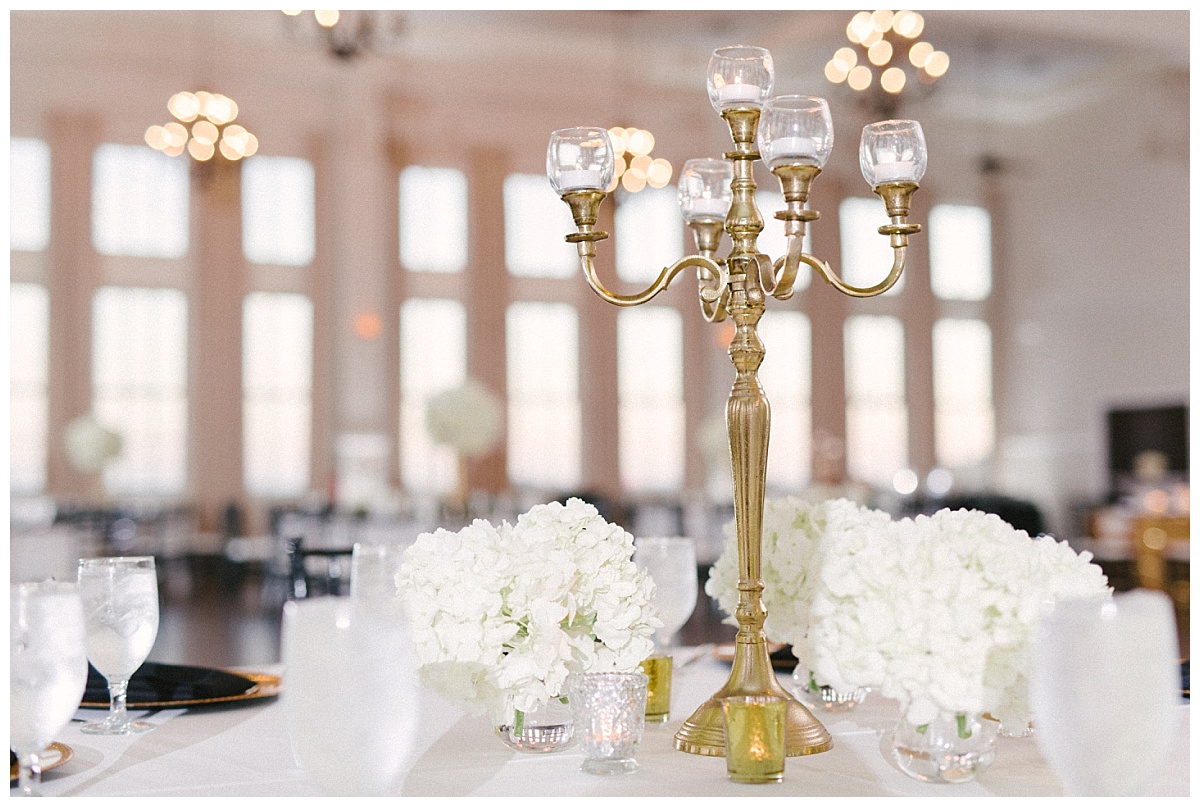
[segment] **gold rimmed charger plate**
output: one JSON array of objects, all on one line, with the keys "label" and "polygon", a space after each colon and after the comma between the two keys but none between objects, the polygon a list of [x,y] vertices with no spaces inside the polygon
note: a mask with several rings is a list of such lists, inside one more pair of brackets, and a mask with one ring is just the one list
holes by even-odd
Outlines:
[{"label": "gold rimmed charger plate", "polygon": [[[41,762],[41,769],[43,773],[61,766],[70,760],[73,756],[73,750],[68,746],[59,742],[52,742],[43,752],[40,758]],[[17,763],[13,761],[10,765],[10,784],[18,780],[19,772]]]},{"label": "gold rimmed charger plate", "polygon": [[[127,701],[127,708],[134,709],[157,708],[175,708],[229,703],[274,697],[281,691],[281,676],[264,673],[237,671],[228,671],[254,682],[253,686],[244,692],[238,694],[211,698],[161,701]],[[109,708],[109,702],[95,702],[83,701],[80,706],[86,708]]]}]

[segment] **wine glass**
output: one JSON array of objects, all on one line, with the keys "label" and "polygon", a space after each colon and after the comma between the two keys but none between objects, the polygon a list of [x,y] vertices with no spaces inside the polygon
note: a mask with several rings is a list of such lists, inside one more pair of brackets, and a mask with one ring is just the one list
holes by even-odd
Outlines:
[{"label": "wine glass", "polygon": [[663,650],[673,646],[678,632],[689,619],[696,606],[698,594],[698,576],[694,542],[688,537],[651,537],[635,539],[634,562],[647,571],[656,584],[654,602],[663,625],[655,634],[656,648]]},{"label": "wine glass", "polygon": [[85,649],[86,636],[83,607],[77,584],[45,581],[16,584],[10,591],[10,744],[18,759],[18,793],[28,796],[40,795],[40,754],[67,724],[78,708],[85,690],[88,670]]},{"label": "wine glass", "polygon": [[158,632],[159,615],[156,570],[153,556],[80,559],[78,577],[87,627],[87,659],[107,679],[110,696],[110,711],[105,720],[83,724],[81,731],[88,734],[124,734],[145,732],[155,727],[151,723],[131,720],[126,710],[126,693],[130,677],[143,663],[152,649]]},{"label": "wine glass", "polygon": [[414,744],[420,710],[416,658],[403,620],[382,603],[367,599],[326,597],[286,602],[284,607],[281,638],[284,684],[281,697],[288,734],[297,761],[321,788],[331,795],[379,796],[389,793],[400,779]]},{"label": "wine glass", "polygon": [[1034,647],[1034,665],[1030,690],[1032,711],[1037,728],[1034,735],[1041,750],[1062,781],[1066,796],[1134,796],[1156,772],[1168,755],[1178,712],[1180,678],[1174,608],[1168,597],[1160,592],[1137,590],[1112,597],[1112,601],[1078,600],[1060,602],[1041,623]]}]

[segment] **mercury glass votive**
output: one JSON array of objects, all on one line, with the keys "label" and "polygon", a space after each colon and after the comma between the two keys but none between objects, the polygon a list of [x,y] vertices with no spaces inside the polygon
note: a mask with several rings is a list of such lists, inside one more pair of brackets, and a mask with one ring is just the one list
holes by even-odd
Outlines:
[{"label": "mercury glass votive", "polygon": [[568,694],[576,735],[585,756],[580,770],[601,776],[635,772],[638,767],[634,754],[644,730],[648,677],[640,672],[618,673],[573,673],[567,680]]},{"label": "mercury glass votive", "polygon": [[769,168],[787,164],[808,164],[823,168],[830,155],[834,140],[832,120],[827,100],[818,97],[794,95],[772,97],[765,103],[758,128],[758,145],[763,158]]},{"label": "mercury glass votive", "polygon": [[548,178],[555,192],[561,195],[570,191],[591,190],[603,191],[611,184],[614,171],[614,152],[608,130],[598,127],[573,127],[553,131],[548,145],[546,162]]},{"label": "mercury glass votive", "polygon": [[760,108],[771,92],[774,79],[773,60],[769,51],[760,47],[736,45],[719,48],[714,51],[709,62],[707,87],[711,103],[718,112],[735,108]]},{"label": "mercury glass votive", "polygon": [[720,159],[698,158],[688,160],[683,167],[678,188],[678,196],[682,214],[686,222],[705,220],[725,220],[733,199],[731,184],[734,174],[732,162]]},{"label": "mercury glass votive", "polygon": [[647,677],[647,696],[645,714],[646,722],[660,723],[669,720],[673,661],[671,656],[661,655],[653,655],[642,661],[639,666],[642,671]]},{"label": "mercury glass votive", "polygon": [[772,695],[728,696],[721,700],[725,719],[725,735],[727,772],[730,780],[741,783],[769,783],[782,781],[786,754],[787,702],[782,698]]},{"label": "mercury glass votive", "polygon": [[864,127],[860,142],[860,168],[865,179],[873,188],[888,182],[919,182],[925,174],[927,162],[927,147],[921,126],[916,120],[889,120],[870,124]]}]

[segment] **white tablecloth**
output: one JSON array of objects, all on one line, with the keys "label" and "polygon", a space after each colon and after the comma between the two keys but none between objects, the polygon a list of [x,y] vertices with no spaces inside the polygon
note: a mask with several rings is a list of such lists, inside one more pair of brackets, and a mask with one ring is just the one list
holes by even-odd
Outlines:
[{"label": "white tablecloth", "polygon": [[[582,753],[577,747],[551,755],[528,755],[510,751],[495,737],[486,718],[469,716],[429,691],[422,694],[422,730],[404,780],[396,785],[396,796],[832,796],[1013,796],[1062,795],[1061,785],[1041,755],[1034,738],[998,738],[996,762],[973,782],[960,785],[933,785],[912,780],[895,768],[885,752],[897,711],[893,703],[874,694],[859,708],[847,714],[817,714],[834,737],[834,748],[822,754],[787,759],[784,783],[767,785],[738,785],[726,780],[724,760],[674,751],[671,740],[684,719],[727,680],[729,665],[706,659],[676,671],[671,718],[666,724],[648,724],[637,757],[641,769],[632,774],[604,778],[579,771]],[[75,752],[71,761],[45,774],[43,788],[48,796],[281,796],[322,795],[292,758],[279,700],[246,701],[235,707],[160,711],[149,716],[158,728],[139,736],[99,737],[82,734],[76,721],[58,738]],[[1180,705],[1172,756],[1146,789],[1146,795],[1189,795],[1190,706]],[[95,719],[100,712],[80,709],[77,718]]]}]

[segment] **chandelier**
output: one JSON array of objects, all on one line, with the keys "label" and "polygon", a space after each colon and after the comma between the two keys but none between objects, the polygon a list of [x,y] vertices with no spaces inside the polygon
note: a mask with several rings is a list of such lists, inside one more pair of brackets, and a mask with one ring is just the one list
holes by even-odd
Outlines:
[{"label": "chandelier", "polygon": [[179,156],[185,151],[197,162],[206,162],[219,155],[232,163],[253,155],[258,149],[258,138],[242,126],[233,122],[238,114],[237,104],[226,96],[205,91],[191,92],[186,91],[173,94],[166,105],[175,119],[163,125],[151,125],[143,137],[149,146],[170,156]]},{"label": "chandelier", "polygon": [[619,185],[632,194],[638,192],[648,185],[652,188],[663,188],[670,182],[673,172],[670,162],[662,158],[652,158],[650,154],[655,144],[655,138],[651,132],[633,127],[613,127],[608,130],[614,153],[614,171],[611,183],[605,190],[610,193],[616,190]]},{"label": "chandelier", "polygon": [[825,66],[825,76],[831,83],[848,85],[872,111],[891,117],[899,106],[901,93],[914,94],[928,89],[947,72],[949,56],[920,38],[925,25],[923,16],[913,11],[877,10],[873,12],[862,11],[855,15],[846,27],[846,35],[852,45],[839,48]]},{"label": "chandelier", "polygon": [[352,60],[371,50],[384,50],[395,42],[403,32],[403,19],[399,13],[385,10],[316,10],[311,12],[311,17],[301,10],[285,10],[281,12],[288,17],[290,32],[298,38],[305,39],[317,38],[323,40],[334,57],[346,61]]}]

